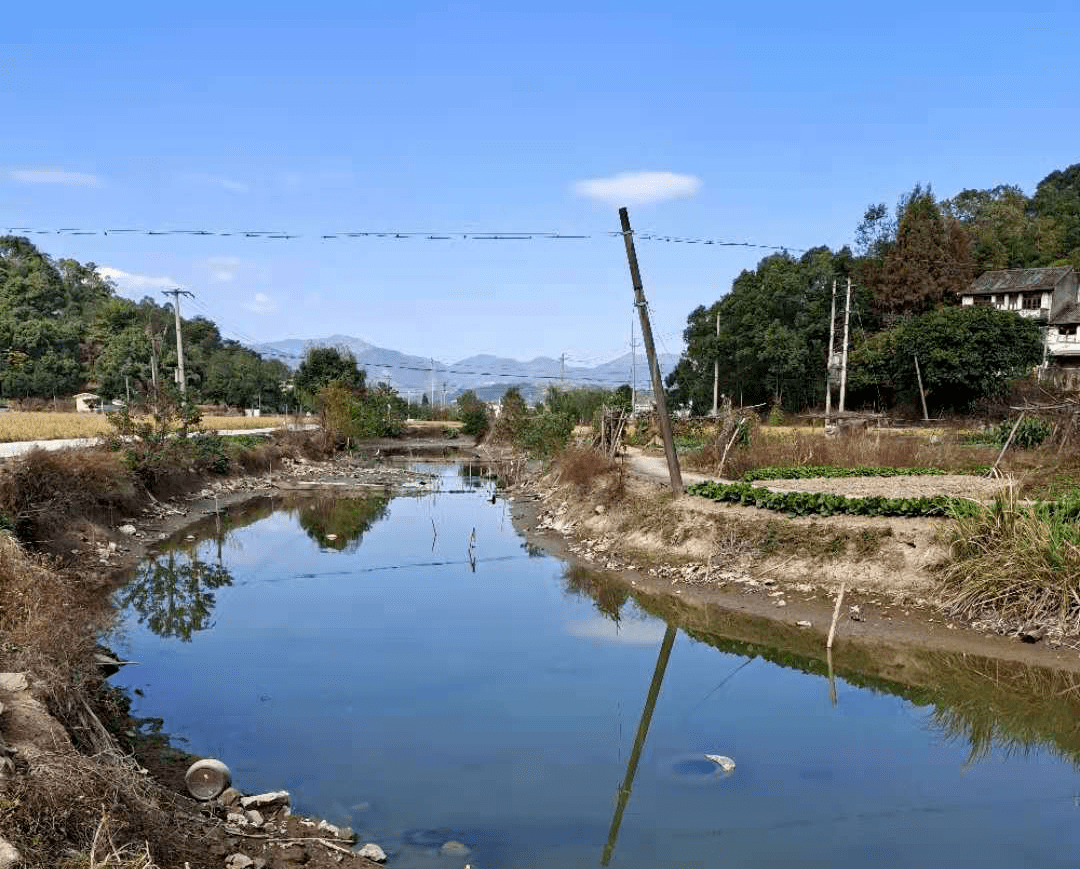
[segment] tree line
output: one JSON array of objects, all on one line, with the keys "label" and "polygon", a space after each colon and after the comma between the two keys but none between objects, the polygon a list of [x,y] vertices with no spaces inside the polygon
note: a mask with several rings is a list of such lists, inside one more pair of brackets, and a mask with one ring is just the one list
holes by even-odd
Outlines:
[{"label": "tree line", "polygon": [[[172,307],[147,296],[138,302],[117,296],[115,285],[99,273],[95,264],[48,257],[25,237],[0,236],[0,398],[11,399],[66,397],[90,388],[107,398],[131,398],[132,403],[143,402],[150,392],[155,364],[160,382],[170,383],[177,364],[175,322]],[[183,341],[188,391],[193,400],[231,406],[283,410],[290,398],[283,387],[291,376],[288,367],[278,360],[264,358],[234,341],[223,338],[216,324],[202,316],[182,320]]]},{"label": "tree line", "polygon": [[670,403],[702,414],[711,408],[715,361],[719,359],[719,390],[741,404],[770,403],[793,411],[823,403],[833,281],[839,285],[838,313],[842,312],[845,282],[852,280],[849,406],[889,407],[916,399],[917,391],[914,358],[918,355],[929,402],[938,409],[969,407],[976,399],[1003,392],[1011,381],[1042,360],[1042,337],[1037,323],[991,309],[957,308],[961,291],[986,270],[1071,265],[1080,271],[1080,163],[1046,175],[1030,196],[1014,185],[962,190],[950,199],[939,199],[929,186],[917,185],[891,209],[884,203],[870,204],[856,228],[854,244],[835,251],[823,245],[798,256],[783,252],[763,258],[755,269],[741,272],[724,298],[691,311],[684,334],[686,350],[666,382]]}]

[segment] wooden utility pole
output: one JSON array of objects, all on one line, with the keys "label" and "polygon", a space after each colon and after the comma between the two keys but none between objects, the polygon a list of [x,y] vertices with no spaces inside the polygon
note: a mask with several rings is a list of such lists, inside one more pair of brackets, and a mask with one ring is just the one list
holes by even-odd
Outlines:
[{"label": "wooden utility pole", "polygon": [[[719,354],[714,360],[714,373],[713,396],[712,417],[717,417],[719,413],[719,393],[718,389],[719,381]],[[716,335],[719,339],[720,331],[720,316],[718,311],[716,317]]]},{"label": "wooden utility pole", "polygon": [[921,377],[921,373],[917,354],[913,354],[919,392],[922,406],[924,421],[928,421],[929,420],[925,394]]},{"label": "wooden utility pole", "polygon": [[831,391],[831,367],[834,348],[836,305],[836,280],[834,279],[832,283],[832,296],[830,318],[830,326],[828,351],[826,367],[826,394],[825,417],[824,425],[827,429],[830,423],[832,398]]},{"label": "wooden utility pole", "polygon": [[842,414],[845,409],[848,351],[851,290],[851,280],[849,276],[847,283],[843,340],[840,389],[838,410]]},{"label": "wooden utility pole", "polygon": [[619,210],[621,225],[635,297],[635,304],[638,310],[645,349],[650,367],[655,403],[668,466],[671,486],[674,494],[679,497],[684,490],[670,422],[667,412],[662,380],[656,355],[652,332],[630,223],[627,209],[624,207]]},{"label": "wooden utility pole", "polygon": [[173,302],[175,321],[178,364],[177,375],[181,394],[186,394],[186,380],[184,364],[180,308],[179,299],[181,295],[193,297],[193,293],[175,287],[171,290],[161,291],[166,295],[173,295]]}]

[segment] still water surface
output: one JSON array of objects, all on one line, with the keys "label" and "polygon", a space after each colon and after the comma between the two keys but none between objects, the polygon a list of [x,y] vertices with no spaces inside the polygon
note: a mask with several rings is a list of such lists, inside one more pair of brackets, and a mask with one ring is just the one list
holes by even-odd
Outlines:
[{"label": "still water surface", "polygon": [[[394,867],[505,869],[535,867],[896,866],[1080,866],[1080,741],[1072,682],[1032,669],[1013,677],[1032,697],[979,686],[1003,679],[996,664],[921,661],[920,690],[849,674],[835,680],[835,704],[817,662],[788,650],[751,647],[694,629],[694,639],[595,577],[568,572],[561,561],[532,551],[511,525],[507,504],[461,466],[439,466],[443,494],[266,502],[241,511],[201,540],[178,540],[142,566],[120,596],[124,612],[117,647],[139,663],[115,677],[136,695],[134,714],[164,718],[165,729],[195,754],[222,757],[244,792],[286,788],[296,811],[327,817],[384,846]],[[738,768],[727,776],[702,759],[705,752],[732,756]],[[468,845],[469,857],[438,855],[437,847],[452,838]]]}]

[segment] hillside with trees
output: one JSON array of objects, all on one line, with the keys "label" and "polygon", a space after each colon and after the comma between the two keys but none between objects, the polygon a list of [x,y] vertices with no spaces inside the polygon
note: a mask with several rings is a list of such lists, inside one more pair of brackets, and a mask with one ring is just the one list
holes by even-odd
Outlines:
[{"label": "hillside with trees", "polygon": [[842,309],[844,285],[852,279],[849,406],[891,407],[917,396],[913,358],[918,353],[929,398],[938,409],[964,409],[980,398],[1002,393],[1012,377],[1021,376],[1042,359],[1038,325],[1005,312],[959,308],[959,293],[986,270],[1071,265],[1080,271],[1080,163],[1047,175],[1030,196],[1014,185],[964,190],[949,199],[938,199],[931,187],[918,184],[891,209],[883,203],[870,204],[856,228],[853,246],[834,251],[822,246],[798,256],[785,252],[771,255],[737,277],[725,297],[691,311],[684,334],[686,350],[666,382],[671,404],[700,413],[711,408],[715,359],[719,361],[719,390],[742,404],[770,403],[793,411],[824,402],[832,282],[840,288],[838,311]]},{"label": "hillside with trees", "polygon": [[[161,382],[171,381],[176,364],[175,318],[171,307],[148,297],[136,302],[117,296],[115,285],[99,274],[95,265],[69,259],[53,260],[24,237],[0,236],[0,398],[17,399],[67,397],[86,389],[107,398],[130,398],[134,404],[144,399],[153,381],[155,364]],[[292,376],[285,364],[275,359],[265,359],[236,342],[223,338],[217,326],[203,316],[183,320],[184,355],[189,394],[195,401],[239,407],[259,406],[273,410],[284,409],[287,398],[281,386]]]}]

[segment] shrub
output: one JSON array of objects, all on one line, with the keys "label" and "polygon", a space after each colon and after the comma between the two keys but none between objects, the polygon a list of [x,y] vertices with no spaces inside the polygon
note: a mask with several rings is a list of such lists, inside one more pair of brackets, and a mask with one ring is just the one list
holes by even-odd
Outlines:
[{"label": "shrub", "polygon": [[574,427],[574,419],[567,414],[544,411],[528,415],[521,437],[521,445],[528,454],[540,458],[548,458],[562,450],[568,442]]},{"label": "shrub", "polygon": [[[1039,447],[1050,435],[1053,429],[1049,422],[1037,417],[1026,416],[1017,427],[1016,432],[1012,439],[1012,445],[1023,449]],[[1015,423],[1007,419],[991,431],[990,442],[1003,447],[1007,441]]]},{"label": "shrub", "polygon": [[462,433],[466,435],[481,438],[487,433],[490,424],[486,408],[481,404],[476,404],[463,409],[461,413],[461,419],[463,423]]},{"label": "shrub", "polygon": [[597,477],[619,472],[621,466],[602,452],[591,448],[571,447],[564,450],[558,458],[558,470],[560,482],[569,482],[582,491],[589,489]]}]

